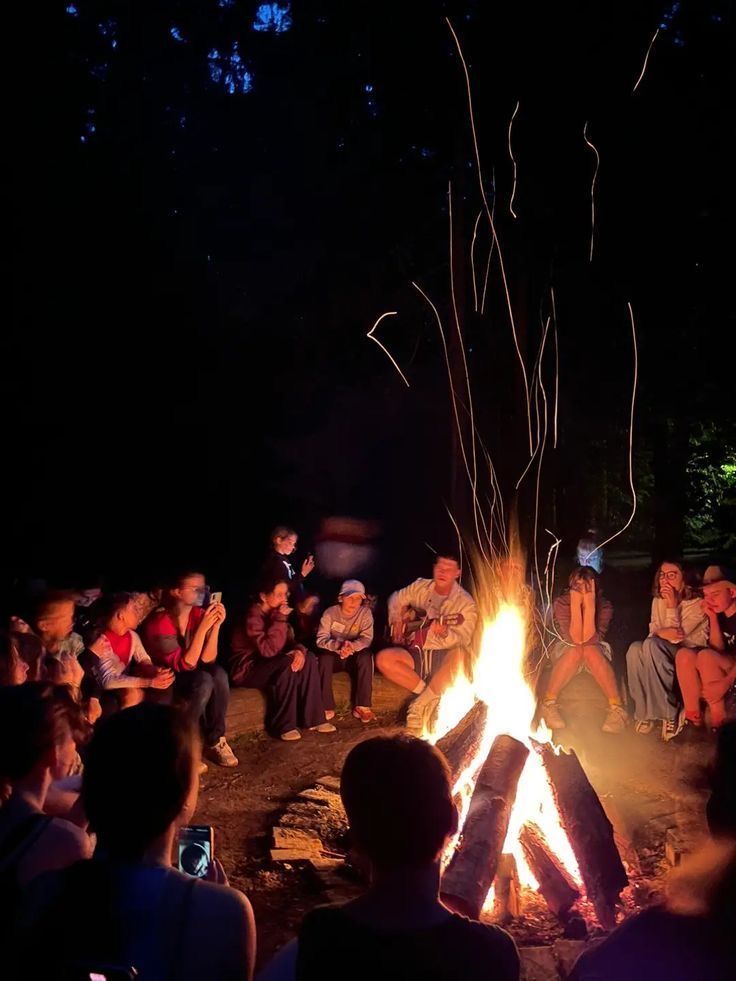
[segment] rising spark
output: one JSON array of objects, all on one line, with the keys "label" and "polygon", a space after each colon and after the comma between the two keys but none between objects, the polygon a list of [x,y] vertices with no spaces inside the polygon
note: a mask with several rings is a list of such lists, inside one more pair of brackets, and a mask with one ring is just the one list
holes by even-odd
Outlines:
[{"label": "rising spark", "polygon": [[637,499],[633,473],[633,438],[635,405],[638,382],[638,348],[635,321],[631,303],[627,302],[632,333],[634,373],[630,408],[628,464],[629,472],[629,484],[632,496],[632,508],[630,516],[621,529],[601,543],[596,545],[594,549],[583,558],[585,564],[594,552],[608,544],[628,529],[634,518],[637,508]]},{"label": "rising spark", "polygon": [[513,122],[519,108],[520,102],[517,101],[510,120],[508,130],[508,148],[509,154],[513,167],[513,181],[512,192],[509,205],[511,215],[516,219],[517,216],[513,208],[513,204],[515,195],[517,179],[517,167],[515,159],[513,155],[511,143],[511,134]]},{"label": "rising spark", "polygon": [[463,68],[466,84],[469,114],[476,162],[476,168],[481,196],[496,247],[498,251],[499,261],[516,353],[522,370],[527,408],[529,448],[530,454],[533,449],[530,392],[525,364],[520,348],[512,308],[510,294],[500,247],[491,210],[489,206],[482,176],[482,170],[472,102],[472,92],[467,64],[457,35],[449,18],[445,18],[454,39]]},{"label": "rising spark", "polygon": [[[463,461],[470,485],[474,487],[473,480],[464,441],[458,408],[458,400],[469,415],[469,408],[463,404],[456,392],[453,378],[446,337],[442,321],[436,306],[430,298],[416,282],[412,281],[411,285],[420,293],[432,310],[438,326],[442,343],[450,391],[454,417]],[[476,496],[474,494],[474,514],[476,518],[476,525],[479,506]],[[480,518],[488,535],[484,516],[480,510]],[[473,429],[473,443],[475,452],[475,433]]]},{"label": "rising spark", "polygon": [[459,345],[461,350],[468,402],[468,410],[470,418],[472,461],[472,469],[471,486],[473,498],[474,517],[477,537],[480,545],[480,532],[478,522],[478,512],[480,508],[477,493],[477,465],[474,411],[465,346],[461,329],[456,299],[455,288],[453,239],[453,215],[452,186],[450,181],[448,188],[449,240],[450,288],[453,313]]},{"label": "rising spark", "polygon": [[[486,294],[491,263],[495,243],[492,237],[487,261],[482,295],[480,313],[483,314],[485,308]],[[494,191],[493,204],[491,210],[491,216],[495,219],[495,207],[496,203],[495,184],[495,167],[492,173],[492,184]]]},{"label": "rising spark", "polygon": [[473,236],[471,244],[470,254],[474,303],[474,312],[478,313],[478,295],[475,268],[474,255],[474,250],[476,241],[478,225],[482,215],[482,210],[480,210],[476,219],[474,227]]},{"label": "rising spark", "polygon": [[654,43],[659,32],[660,28],[658,27],[655,31],[653,36],[647,49],[640,75],[637,80],[632,91],[632,95],[635,93],[646,72],[648,60]]},{"label": "rising spark", "polygon": [[591,185],[591,231],[590,254],[589,261],[592,262],[594,249],[595,223],[595,200],[594,195],[596,182],[600,160],[599,154],[595,146],[590,141],[587,136],[587,130],[588,122],[586,121],[583,132],[583,136],[586,143],[594,152],[596,159],[596,164]]},{"label": "rising spark", "polygon": [[389,311],[382,314],[376,321],[373,326],[369,331],[366,336],[373,341],[382,349],[396,369],[399,374],[406,385],[409,389],[410,384],[396,361],[388,350],[378,338],[374,336],[374,332],[382,320],[388,316],[397,315],[397,311]]}]

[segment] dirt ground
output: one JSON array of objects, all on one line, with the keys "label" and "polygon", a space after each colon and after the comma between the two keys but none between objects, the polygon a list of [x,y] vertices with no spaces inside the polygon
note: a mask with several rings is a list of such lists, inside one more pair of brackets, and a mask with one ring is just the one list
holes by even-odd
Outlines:
[{"label": "dirt ground", "polygon": [[[216,850],[225,867],[232,885],[242,889],[252,900],[258,924],[260,966],[296,932],[305,912],[325,901],[316,880],[303,868],[273,866],[268,855],[272,824],[295,795],[326,774],[338,775],[347,752],[358,742],[378,732],[398,731],[397,710],[402,700],[399,692],[384,696],[379,726],[364,726],[349,715],[346,704],[337,717],[338,732],[331,735],[307,733],[299,743],[280,743],[261,733],[246,734],[233,740],[240,763],[237,769],[225,770],[213,766],[203,778],[197,820],[215,827]],[[627,861],[640,868],[630,902],[646,905],[656,896],[665,867],[665,836],[668,829],[676,829],[689,849],[704,832],[704,806],[713,741],[707,734],[689,730],[665,746],[654,734],[643,738],[630,730],[616,737],[599,732],[604,710],[589,680],[581,676],[570,685],[562,705],[570,726],[561,742],[575,748],[615,828],[619,845]],[[509,926],[520,944],[541,942],[544,938],[544,917],[530,917],[528,923]]]}]

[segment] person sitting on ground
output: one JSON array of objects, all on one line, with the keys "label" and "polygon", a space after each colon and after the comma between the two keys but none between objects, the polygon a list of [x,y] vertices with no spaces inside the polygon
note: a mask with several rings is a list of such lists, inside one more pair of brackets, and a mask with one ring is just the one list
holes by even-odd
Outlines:
[{"label": "person sitting on ground", "polygon": [[407,731],[421,737],[429,725],[442,693],[465,668],[477,617],[477,609],[474,600],[459,584],[461,569],[459,558],[451,551],[437,552],[432,579],[419,579],[393,594],[388,601],[388,617],[393,645],[382,650],[376,656],[376,667],[390,680],[416,695],[408,709],[406,724]]},{"label": "person sitting on ground", "polygon": [[542,715],[547,726],[554,730],[565,728],[566,724],[556,703],[559,694],[574,676],[581,671],[588,670],[607,698],[609,708],[601,730],[610,733],[621,733],[629,719],[623,707],[611,661],[612,655],[611,649],[604,639],[613,616],[613,606],[600,589],[596,571],[588,566],[576,566],[570,576],[568,589],[555,599],[553,606],[553,622],[558,639],[550,646],[549,655],[553,665],[542,704]]},{"label": "person sitting on ground", "polygon": [[297,533],[291,528],[282,525],[275,528],[271,533],[270,539],[271,547],[260,571],[259,582],[273,582],[284,580],[289,584],[290,599],[293,604],[304,595],[304,581],[311,573],[315,566],[314,557],[310,553],[297,569],[290,559],[296,550],[298,539]]},{"label": "person sitting on ground", "polygon": [[694,651],[707,643],[707,617],[703,612],[700,599],[686,582],[683,567],[679,562],[663,561],[654,576],[649,636],[643,641],[634,641],[627,652],[627,674],[629,690],[635,706],[636,733],[649,734],[660,721],[663,741],[669,741],[682,730],[684,719],[675,682],[675,661],[678,650],[683,647]]},{"label": "person sitting on ground", "polygon": [[733,775],[736,770],[736,724],[721,729],[714,775],[713,796],[707,808],[711,839],[673,871],[666,885],[664,902],[627,919],[599,944],[584,951],[574,966],[570,981],[619,981],[623,978],[641,978],[650,981],[714,981],[731,977],[736,959],[736,934],[733,929],[736,904],[736,798]]},{"label": "person sitting on ground", "polygon": [[261,976],[262,981],[314,981],[324,977],[326,963],[349,964],[349,976],[357,981],[420,979],[478,981],[517,981],[520,971],[520,957],[511,936],[498,926],[472,921],[446,908],[439,897],[441,857],[458,824],[447,765],[439,750],[420,740],[404,734],[371,738],[353,748],[346,759],[341,778],[341,794],[349,822],[352,848],[368,867],[370,885],[363,895],[345,905],[319,908],[306,915],[296,940],[283,949]]},{"label": "person sitting on ground", "polygon": [[[44,812],[52,781],[66,779],[76,765],[77,751],[74,734],[81,725],[78,707],[66,688],[35,682],[0,689],[0,781],[10,786],[10,796],[0,809],[0,890],[1,904],[9,901],[8,892],[23,891],[35,877],[45,871],[63,868],[91,854],[91,840],[80,827],[66,820],[48,816]],[[2,909],[0,924],[6,928],[10,921],[9,910]]]},{"label": "person sitting on ground", "polygon": [[134,596],[128,593],[116,593],[101,599],[95,608],[94,619],[100,635],[88,646],[90,671],[101,691],[115,691],[120,708],[127,708],[142,701],[146,689],[164,690],[170,688],[176,678],[172,669],[154,666],[135,629],[139,624],[139,615]]},{"label": "person sitting on ground", "polygon": [[[39,882],[28,899],[21,924],[20,944],[22,957],[37,973],[23,976],[58,977],[112,975],[148,979],[170,978],[185,981],[252,979],[257,934],[251,904],[242,892],[229,887],[219,861],[211,864],[208,881],[191,877],[171,867],[178,830],[192,821],[197,806],[200,741],[185,716],[172,706],[144,703],[101,720],[89,745],[81,795],[97,842],[93,858]],[[66,974],[72,964],[78,973]]]},{"label": "person sitting on ground", "polygon": [[315,655],[296,643],[288,619],[293,610],[288,604],[289,584],[282,580],[263,584],[257,600],[250,605],[244,617],[234,628],[229,669],[233,686],[261,689],[266,695],[266,730],[272,735],[285,741],[294,741],[301,738],[299,725],[321,733],[336,732],[335,726],[327,722],[320,688],[319,671]]},{"label": "person sitting on ground", "polygon": [[219,766],[234,767],[239,763],[225,737],[226,716],[230,695],[227,672],[216,663],[220,630],[227,612],[222,602],[203,606],[207,590],[204,574],[188,570],[175,578],[162,597],[162,608],[153,612],[144,625],[144,644],[154,663],[175,672],[174,697],[187,703],[189,718],[194,726],[202,725],[204,729],[204,755]]},{"label": "person sitting on ground", "polygon": [[323,701],[327,720],[335,716],[335,705],[332,681],[333,671],[346,671],[351,675],[352,687],[353,716],[363,723],[377,721],[371,707],[372,699],[373,657],[370,647],[373,639],[373,616],[369,606],[363,605],[366,598],[364,585],[358,580],[346,580],[341,586],[337,604],[328,608],[322,615],[317,635],[317,649]]},{"label": "person sitting on ground", "polygon": [[698,651],[679,648],[676,661],[677,678],[682,692],[687,721],[697,726],[704,724],[700,709],[701,692],[708,706],[710,727],[718,729],[727,719],[726,698],[728,691],[736,684],[736,572],[723,568],[719,572],[721,578],[704,582],[702,608],[708,619],[708,646]]}]

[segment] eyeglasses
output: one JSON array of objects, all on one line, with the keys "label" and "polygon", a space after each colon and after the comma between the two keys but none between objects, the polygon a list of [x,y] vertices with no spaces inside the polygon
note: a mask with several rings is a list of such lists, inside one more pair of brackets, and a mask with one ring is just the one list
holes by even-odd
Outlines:
[{"label": "eyeglasses", "polygon": [[679,570],[673,571],[661,571],[659,574],[659,578],[662,579],[674,580],[678,578],[681,574]]}]

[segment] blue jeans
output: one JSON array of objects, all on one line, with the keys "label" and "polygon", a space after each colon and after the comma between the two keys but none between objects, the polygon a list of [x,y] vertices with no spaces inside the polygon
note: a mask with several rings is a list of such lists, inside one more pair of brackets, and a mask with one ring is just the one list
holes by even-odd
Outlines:
[{"label": "blue jeans", "polygon": [[195,670],[179,672],[176,677],[174,687],[176,699],[186,703],[186,713],[194,727],[202,726],[204,746],[212,746],[225,734],[226,716],[230,693],[228,675],[222,667],[215,663],[200,664]]}]

